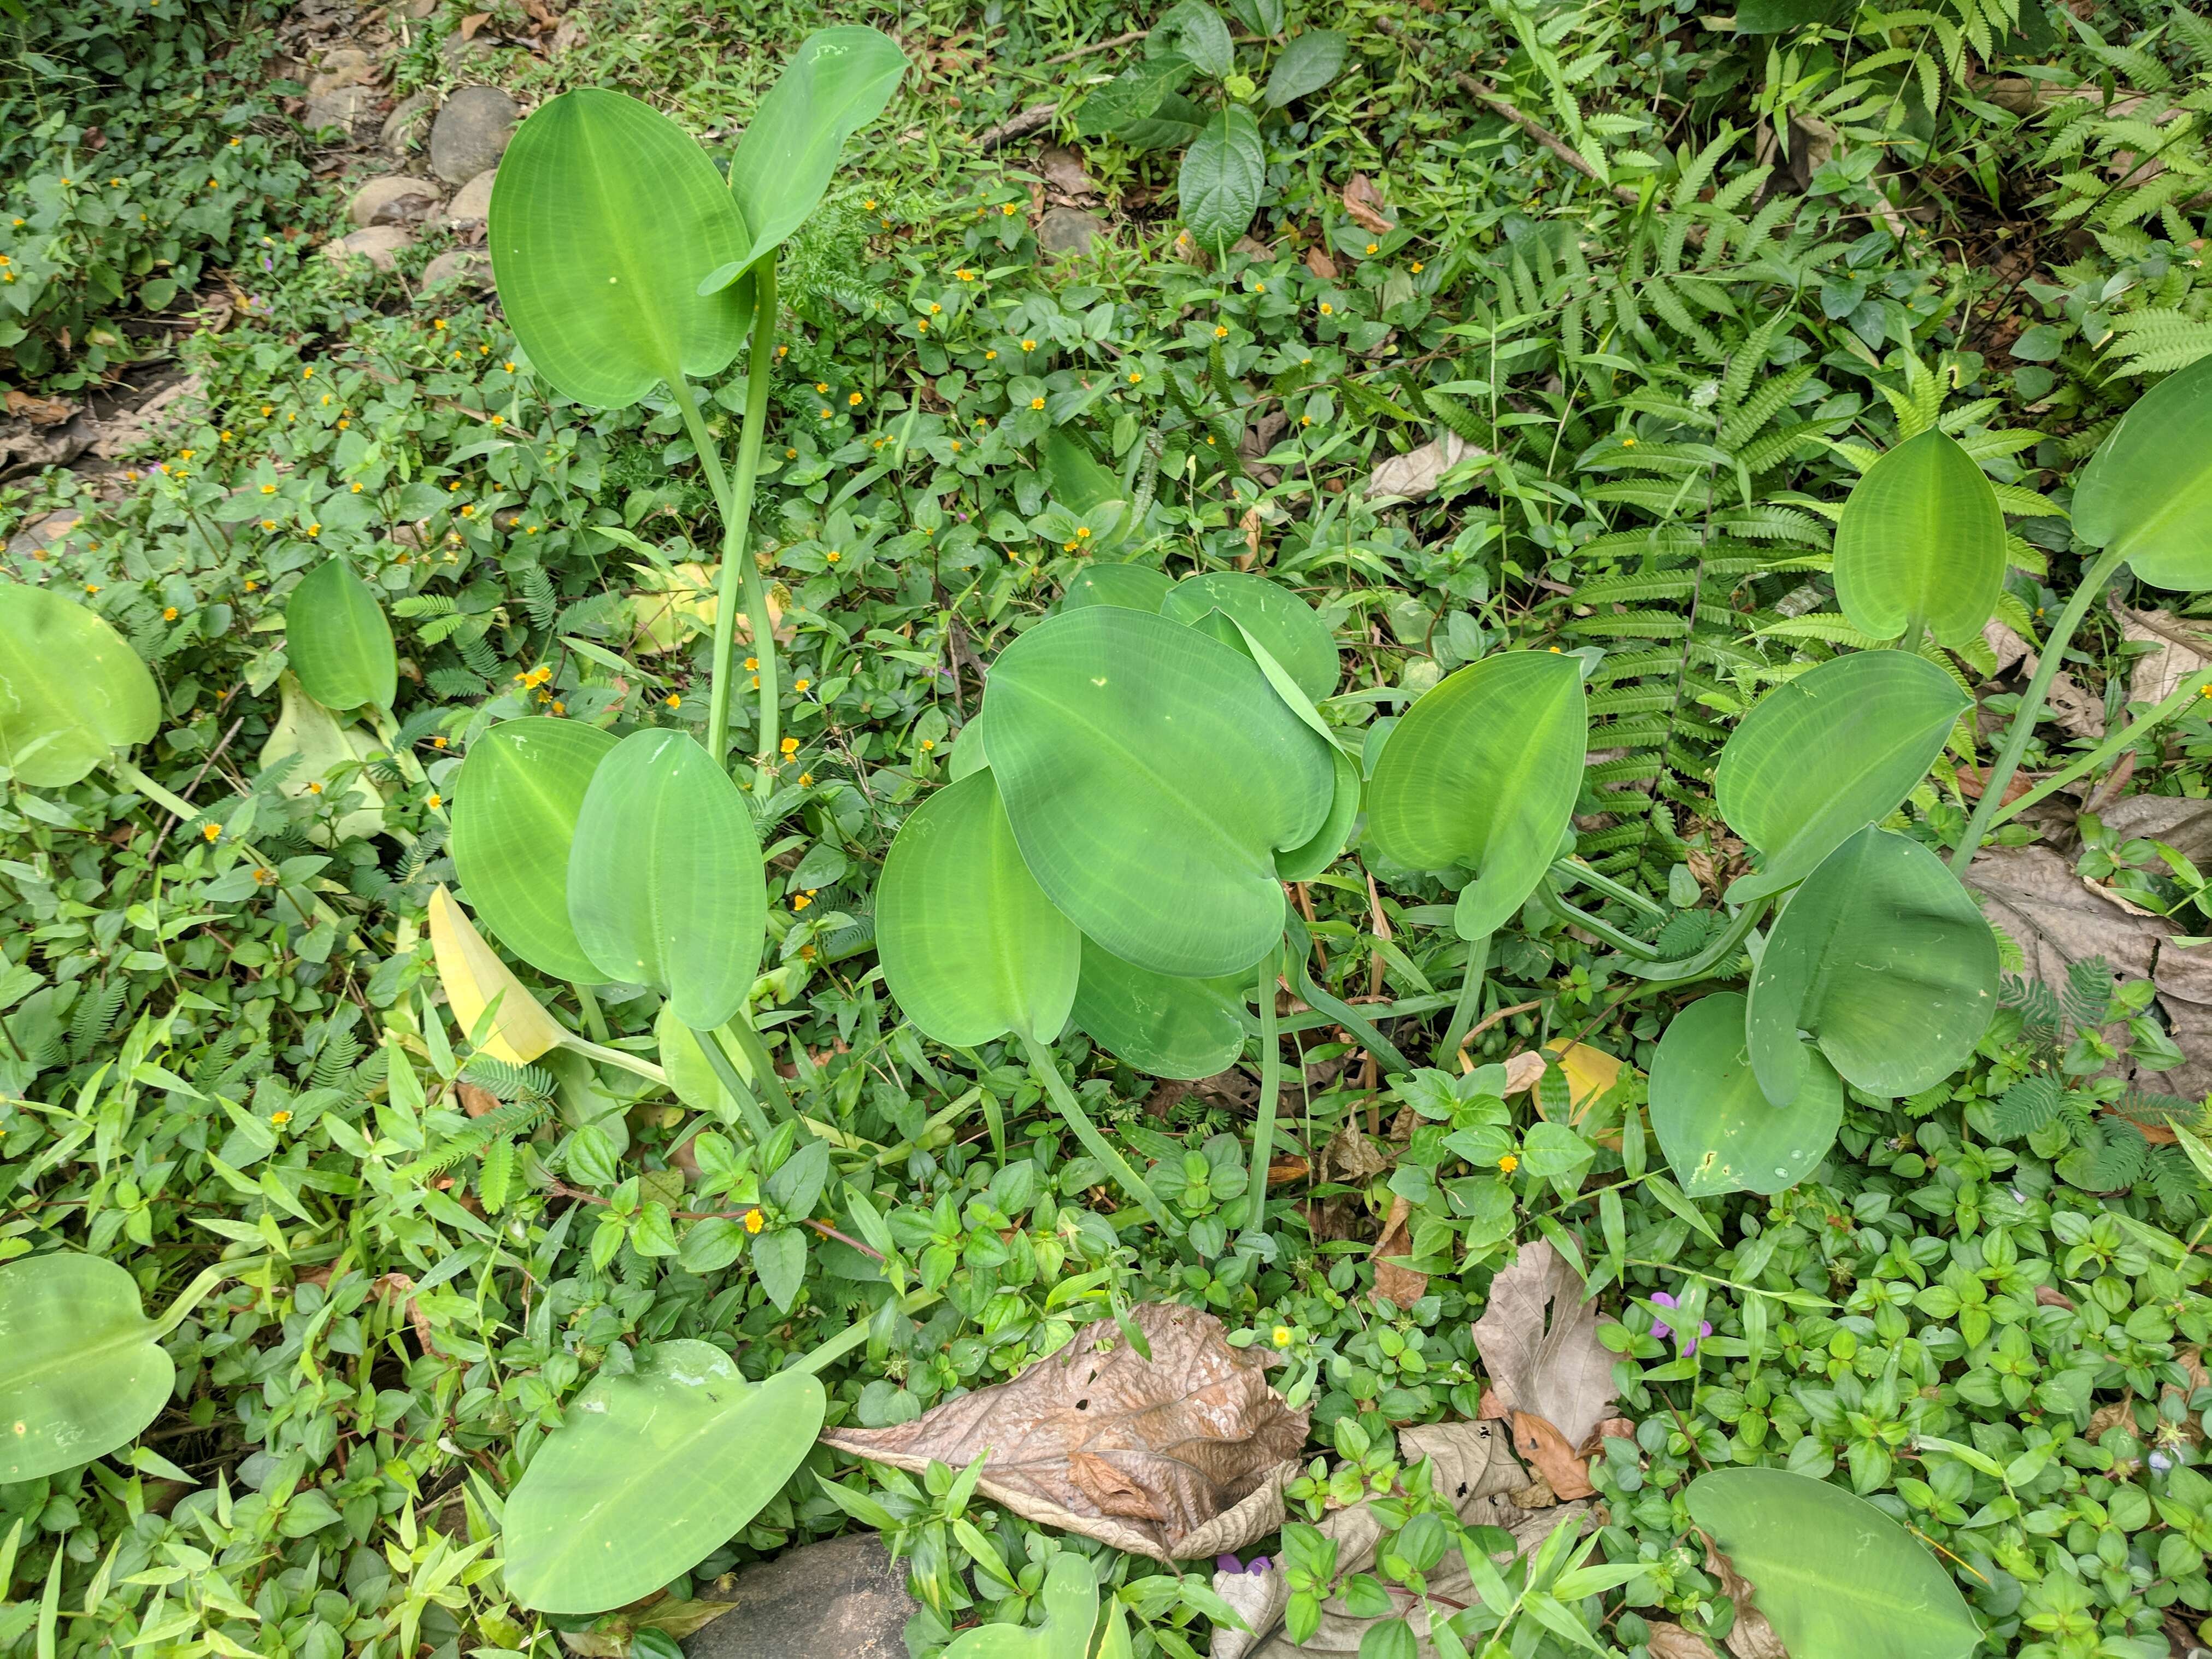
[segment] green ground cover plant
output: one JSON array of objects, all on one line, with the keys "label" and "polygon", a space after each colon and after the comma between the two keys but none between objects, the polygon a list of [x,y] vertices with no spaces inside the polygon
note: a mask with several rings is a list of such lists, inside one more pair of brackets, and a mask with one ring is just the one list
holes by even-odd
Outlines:
[{"label": "green ground cover plant", "polygon": [[[27,1655],[665,1654],[720,1574],[860,1524],[895,1543],[915,1595],[915,1653],[1197,1655],[1240,1622],[1206,1564],[1128,1554],[978,1494],[985,1460],[910,1474],[825,1444],[824,1429],[884,1429],[1122,1333],[1159,1301],[1210,1311],[1312,1426],[1277,1534],[1291,1640],[1353,1619],[1361,1655],[1990,1654],[2149,1659],[2203,1637],[2211,1060],[2179,976],[2211,927],[2182,808],[2206,794],[2211,652],[2185,647],[2212,576],[2212,352],[2201,291],[2212,35],[2185,9],[1747,6],[1731,28],[1632,6],[1085,14],[945,7],[896,20],[610,3],[577,51],[482,59],[533,106],[500,166],[486,234],[496,294],[415,290],[427,244],[380,275],[313,258],[309,144],[259,80],[282,12],[147,3],[141,32],[67,6],[17,19],[4,372],[27,398],[76,397],[163,343],[141,325],[219,272],[252,302],[175,347],[198,380],[179,422],[94,487],[59,469],[0,484],[19,539],[0,592],[0,1169],[2,1649]],[[1526,1540],[1466,1517],[1414,1431],[1482,1418],[1510,1371],[1482,1325],[1513,1303],[1536,1251],[1589,1298],[1609,1428],[1523,1455],[1567,1506]],[[2030,854],[2107,909],[2094,949],[2059,949],[1987,897]],[[1042,100],[1086,168],[1081,192],[973,132]],[[497,11],[429,16],[393,59],[399,87],[440,81]],[[1039,249],[1047,179],[1113,222],[1087,254]],[[1357,1559],[1331,1526],[1364,1499],[1377,1532]]]}]

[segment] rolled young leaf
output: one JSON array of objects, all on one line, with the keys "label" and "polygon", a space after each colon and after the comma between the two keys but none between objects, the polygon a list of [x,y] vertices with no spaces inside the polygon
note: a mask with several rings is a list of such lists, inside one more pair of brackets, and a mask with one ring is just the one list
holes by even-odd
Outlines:
[{"label": "rolled young leaf", "polygon": [[1559,653],[1510,652],[1486,658],[1457,671],[1425,694],[1395,726],[1376,762],[1368,788],[1368,835],[1386,856],[1414,870],[1473,872],[1460,897],[1454,922],[1464,939],[1493,933],[1529,898],[1558,852],[1580,788],[1587,748],[1588,720],[1578,659]]},{"label": "rolled young leaf", "polygon": [[1749,1064],[1746,1036],[1747,998],[1736,992],[1721,992],[1705,996],[1675,1015],[1662,1036],[1650,1066],[1648,1110],[1652,1128],[1682,1189],[1692,1197],[1708,1197],[1740,1190],[1767,1194],[1781,1192],[1808,1177],[1826,1157],[1840,1125],[1844,1093],[1840,1079],[1816,1050],[1808,1053],[1807,1082],[1790,1107],[1778,1109],[1767,1101]]},{"label": "rolled young leaf", "polygon": [[1048,1044],[1060,1035],[1076,997],[1084,940],[1033,879],[1015,842],[993,772],[986,769],[964,777],[932,795],[902,826],[886,858],[876,892],[877,945],[886,982],[907,1017],[927,1036],[952,1047],[971,1047],[1015,1032]]},{"label": "rolled young leaf", "polygon": [[0,581],[0,760],[22,784],[39,788],[58,788],[75,783],[117,753],[151,739],[160,722],[160,700],[151,673],[119,634],[102,618],[82,605],[48,589]]},{"label": "rolled young leaf", "polygon": [[857,25],[823,29],[803,41],[747,125],[730,165],[729,186],[753,235],[747,262],[777,248],[810,216],[827,188],[843,145],[852,134],[882,113],[908,66],[897,45],[878,29]]},{"label": "rolled young leaf", "polygon": [[647,728],[623,738],[595,769],[579,813],[568,868],[568,907],[577,939],[593,965],[611,980],[652,985],[664,992],[685,1025],[702,1031],[722,1026],[741,1010],[757,970],[766,925],[766,893],[760,848],[750,810],[736,785],[696,739],[683,732]]},{"label": "rolled young leaf", "polygon": [[1055,907],[1083,932],[1117,956],[1156,972],[1203,977],[1235,972],[1257,959],[1282,932],[1285,901],[1273,854],[1310,842],[1328,816],[1334,781],[1325,743],[1293,714],[1250,657],[1198,629],[1140,611],[1097,605],[1048,619],[1024,634],[998,658],[987,700],[990,764],[1024,860]]},{"label": "rolled young leaf", "polygon": [[462,1036],[468,1036],[495,999],[499,1004],[493,1027],[481,1045],[483,1052],[514,1065],[527,1064],[560,1044],[564,1032],[486,943],[443,885],[434,888],[428,906],[429,933],[441,983]]},{"label": "rolled young leaf", "polygon": [[1924,778],[1970,698],[1942,669],[1919,656],[1902,651],[1866,651],[1824,662],[1776,688],[1752,708],[1724,744],[1715,773],[1716,801],[1724,821],[1762,855],[1761,868],[1732,883],[1727,899],[1739,905],[1781,890],[1808,876],[1832,849],[1863,826],[1886,818]]},{"label": "rolled young leaf", "polygon": [[1178,175],[1177,191],[1182,216],[1191,234],[1208,248],[1224,248],[1244,234],[1259,204],[1266,174],[1266,150],[1256,122],[1249,110],[1232,103],[1210,116],[1185,154]]},{"label": "rolled young leaf", "polygon": [[544,1440],[507,1499],[502,1539],[507,1589],[520,1604],[541,1612],[574,1614],[604,1612],[636,1600],[690,1570],[740,1529],[779,1492],[814,1443],[827,1407],[824,1388],[811,1370],[787,1369],[757,1384],[745,1378],[728,1354],[705,1342],[683,1339],[641,1347],[634,1371],[602,1371],[567,1406],[562,1425]]},{"label": "rolled young leaf", "polygon": [[2212,587],[2212,357],[2205,357],[2167,377],[2131,406],[2082,471],[2073,499],[2073,530],[2087,542],[2124,558],[2138,579],[2160,588],[2186,592]]},{"label": "rolled young leaf", "polygon": [[1752,980],[1747,1020],[1749,1054],[1762,1091],[1777,1106],[1790,1105],[1808,1088],[1812,1066],[1799,1033],[1809,1037],[1844,1078],[1869,1094],[1897,1098],[1930,1087],[1964,1064],[1996,1012],[1999,964],[1997,944],[1984,915],[1940,858],[1909,837],[1867,827],[1844,842],[1796,890],[1771,929]]},{"label": "rolled young leaf", "polygon": [[629,406],[661,383],[716,374],[731,362],[743,343],[753,308],[750,283],[739,282],[704,297],[698,286],[717,267],[743,264],[750,246],[744,218],[713,162],[682,127],[645,104],[615,91],[584,88],[561,94],[537,110],[519,127],[497,169],[489,212],[488,239],[500,301],[533,367],[564,396],[604,410]]},{"label": "rolled young leaf", "polygon": [[290,593],[285,609],[286,651],[289,664],[305,693],[325,708],[340,713],[366,707],[390,710],[397,692],[397,655],[390,624],[374,590],[339,556],[333,556],[300,580]]},{"label": "rolled young leaf", "polygon": [[1957,646],[1978,636],[1996,605],[2007,557],[2007,532],[1993,487],[1977,463],[1954,439],[1931,428],[1882,455],[1856,483],[1845,503],[1835,537],[1833,569],[1838,600],[1851,625],[1876,641],[1895,638],[1917,617],[1943,645]]},{"label": "rolled young leaf", "polygon": [[460,881],[480,919],[509,951],[551,977],[586,986],[606,979],[586,953],[568,915],[568,865],[577,823],[593,773],[617,743],[611,734],[579,721],[532,716],[495,725],[471,743],[455,783],[452,817],[452,851]]},{"label": "rolled young leaf", "polygon": [[1195,1079],[1216,1075],[1234,1063],[1245,1048],[1247,1031],[1242,1017],[1244,994],[1255,978],[1253,970],[1215,979],[1194,979],[1155,974],[1122,960],[1086,938],[1081,941],[1081,975],[1073,1001],[1073,1022],[1104,1049],[1140,1073],[1164,1079]]}]

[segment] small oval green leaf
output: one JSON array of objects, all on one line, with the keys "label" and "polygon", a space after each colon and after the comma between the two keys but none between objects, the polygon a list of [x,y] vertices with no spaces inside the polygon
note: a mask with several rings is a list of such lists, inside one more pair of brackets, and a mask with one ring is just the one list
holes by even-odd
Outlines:
[{"label": "small oval green leaf", "polygon": [[1840,1079],[1815,1050],[1808,1055],[1808,1079],[1796,1101],[1778,1109],[1764,1097],[1749,1062],[1746,1034],[1747,999],[1738,992],[1711,994],[1675,1015],[1661,1040],[1650,1071],[1649,1114],[1653,1130],[1682,1189],[1692,1197],[1708,1197],[1740,1190],[1767,1194],[1781,1192],[1807,1178],[1821,1164],[1840,1126],[1844,1092]]},{"label": "small oval green leaf", "polygon": [[1883,454],[1853,488],[1844,509],[1834,542],[1833,573],[1838,601],[1851,625],[1875,640],[1898,638],[1915,615],[1923,620],[1941,643],[1955,646],[1978,636],[1998,600],[2007,556],[2007,532],[1993,486],[1970,454],[1947,434],[1930,428]]},{"label": "small oval green leaf", "polygon": [[451,848],[466,896],[480,920],[511,951],[551,977],[579,984],[600,984],[605,978],[586,953],[569,918],[568,889],[570,853],[591,778],[617,742],[611,734],[580,722],[546,716],[507,720],[488,729],[471,744],[453,787]]},{"label": "small oval green leaf", "polygon": [[389,710],[397,692],[397,654],[390,624],[374,590],[339,556],[332,556],[301,579],[288,599],[285,612],[286,650],[290,666],[308,696],[328,709],[342,712],[368,707]]},{"label": "small oval green leaf", "polygon": [[151,739],[158,726],[161,710],[158,691],[146,666],[112,625],[87,608],[49,589],[0,582],[0,759],[24,785],[53,789],[76,783],[116,753]]}]

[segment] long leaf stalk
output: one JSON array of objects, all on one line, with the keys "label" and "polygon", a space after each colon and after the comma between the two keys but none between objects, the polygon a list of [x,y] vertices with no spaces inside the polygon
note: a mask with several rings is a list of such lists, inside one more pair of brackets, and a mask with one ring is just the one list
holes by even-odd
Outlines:
[{"label": "long leaf stalk", "polygon": [[1261,1072],[1259,1103],[1251,1154],[1247,1222],[1242,1236],[1249,1240],[1266,1232],[1266,1206],[1272,1146],[1279,1108],[1281,1082],[1281,1043],[1277,1027],[1277,990],[1281,974],[1281,946],[1279,942],[1262,958],[1258,975],[1259,1040]]},{"label": "long leaf stalk", "polygon": [[1178,1237],[1183,1231],[1144,1179],[1097,1128],[1060,1072],[1049,1048],[1025,1034],[1019,1038],[1035,1075],[1085,1149],[1102,1164],[1164,1232]]},{"label": "long leaf stalk", "polygon": [[2187,706],[2212,690],[2212,669],[2186,676],[2173,692],[2106,741],[2008,804],[2001,805],[1990,819],[1991,827],[2000,824],[2111,762]]},{"label": "long leaf stalk", "polygon": [[[718,1035],[714,1031],[695,1030],[690,1033],[720,1085],[734,1102],[756,1146],[765,1143],[774,1132],[755,1095],[720,1045]],[[732,1024],[740,1029],[745,1029],[741,1020]]]},{"label": "long leaf stalk", "polygon": [[1488,933],[1468,941],[1463,981],[1437,1054],[1437,1065],[1449,1070],[1479,1012],[1492,938]]},{"label": "long leaf stalk", "polygon": [[2019,704],[2001,751],[1984,778],[1979,800],[1950,862],[1954,872],[1963,875],[2002,804],[2002,798],[2036,726],[2047,692],[2072,635],[2091,605],[2124,562],[2122,551],[2108,551],[2100,555],[2091,565],[2045,638],[2038,665]]}]

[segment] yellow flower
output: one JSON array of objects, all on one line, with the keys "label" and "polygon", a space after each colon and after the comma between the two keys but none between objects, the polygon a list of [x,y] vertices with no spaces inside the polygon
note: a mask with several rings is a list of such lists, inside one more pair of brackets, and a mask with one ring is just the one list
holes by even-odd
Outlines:
[{"label": "yellow flower", "polygon": [[787,447],[785,452],[786,459],[795,459],[798,456],[799,452],[794,448]]},{"label": "yellow flower", "polygon": [[1033,351],[1036,346],[1036,342],[1033,339],[1024,339],[1020,343],[1020,349],[1025,353]]},{"label": "yellow flower", "polygon": [[293,1115],[289,1110],[278,1110],[271,1115],[270,1121],[274,1126],[281,1127],[288,1123],[292,1120]]},{"label": "yellow flower", "polygon": [[1320,313],[1326,316],[1334,314],[1334,308],[1331,303],[1324,301],[1320,304]]},{"label": "yellow flower", "polygon": [[[495,414],[489,417],[489,423],[495,429],[503,428],[504,422],[504,416]],[[341,422],[342,426],[345,423]]]},{"label": "yellow flower", "polygon": [[84,591],[88,594],[95,594],[101,590],[100,585],[92,583],[85,583]]},{"label": "yellow flower", "polygon": [[444,331],[447,326],[446,319],[441,318],[434,319],[432,325],[434,331]]},{"label": "yellow flower", "polygon": [[1214,336],[1217,339],[1227,337],[1230,331],[1225,325],[1218,325],[1214,331]]},{"label": "yellow flower", "polygon": [[258,591],[258,582],[249,579],[243,583],[245,592],[251,592]]},{"label": "yellow flower", "polygon": [[1012,202],[1001,204],[1001,212],[1003,216],[1012,216],[1017,211],[1016,204]]},{"label": "yellow flower", "polygon": [[556,715],[566,715],[565,702],[556,700],[551,705],[552,713]]},{"label": "yellow flower", "polygon": [[220,839],[222,833],[220,826],[210,823],[203,825],[202,835],[206,842],[212,844]]},{"label": "yellow flower", "polygon": [[987,362],[995,361],[998,353],[994,349],[988,349],[984,355]]},{"label": "yellow flower", "polygon": [[929,307],[930,315],[934,316],[941,314],[943,309],[940,304],[933,301]]},{"label": "yellow flower", "polygon": [[1623,447],[1636,447],[1638,441],[1634,436],[1625,436],[1622,440]]},{"label": "yellow flower", "polygon": [[744,667],[749,672],[757,670],[758,661],[757,657],[749,657],[744,659]]},{"label": "yellow flower", "polygon": [[1132,370],[1127,376],[1128,384],[1133,385],[1139,384],[1143,379],[1141,371]]},{"label": "yellow flower", "polygon": [[1510,1152],[1498,1158],[1498,1166],[1502,1173],[1510,1175],[1518,1169],[1520,1160],[1516,1155]]},{"label": "yellow flower", "polygon": [[763,1212],[757,1208],[747,1210],[743,1218],[743,1224],[748,1233],[756,1234],[760,1232],[764,1222]]},{"label": "yellow flower", "polygon": [[1371,256],[1379,252],[1379,244],[1370,241],[1365,247],[1365,253]]},{"label": "yellow flower", "polygon": [[174,622],[179,614],[177,607],[171,606],[165,608],[162,613],[162,620],[168,622]]},{"label": "yellow flower", "polygon": [[311,379],[315,372],[311,365],[303,368],[302,374],[302,380]]},{"label": "yellow flower", "polygon": [[833,564],[841,562],[842,555],[839,551],[832,550],[828,552],[825,556],[827,562]]},{"label": "yellow flower", "polygon": [[794,755],[800,746],[798,739],[793,737],[786,736],[781,741],[780,746],[781,754],[787,758]]},{"label": "yellow flower", "polygon": [[306,527],[305,533],[311,538],[319,537],[321,526],[319,523],[312,523]]},{"label": "yellow flower", "polygon": [[1088,526],[1079,526],[1075,532],[1079,540],[1089,538],[1091,533]]},{"label": "yellow flower", "polygon": [[964,283],[971,283],[975,280],[975,274],[972,270],[963,268],[957,270],[956,275],[958,280]]},{"label": "yellow flower", "polygon": [[[261,522],[262,527],[266,531],[272,531],[276,528],[276,521],[272,519],[264,518]],[[252,584],[248,584],[249,589]]]},{"label": "yellow flower", "polygon": [[1288,1326],[1276,1325],[1271,1334],[1271,1339],[1274,1346],[1280,1348],[1287,1347],[1292,1340],[1293,1333]]},{"label": "yellow flower", "polygon": [[272,483],[260,485],[260,493],[265,495],[271,495],[276,493],[277,486]]},{"label": "yellow flower", "polygon": [[232,440],[233,433],[228,429],[222,429],[218,435],[218,441],[222,442],[228,442]]},{"label": "yellow flower", "polygon": [[817,382],[814,387],[817,394],[827,394],[830,389],[826,382]]},{"label": "yellow flower", "polygon": [[924,738],[920,741],[920,747],[925,753],[933,750],[934,747],[934,739]]},{"label": "yellow flower", "polygon": [[863,204],[864,211],[873,211],[877,205],[876,198],[866,198]]},{"label": "yellow flower", "polygon": [[1412,273],[1416,275],[1421,274],[1425,268],[1424,264],[1419,260],[1412,263],[1410,269]]},{"label": "yellow flower", "polygon": [[1041,396],[1031,398],[1029,407],[1033,410],[1042,410],[1045,407],[1045,399]]},{"label": "yellow flower", "polygon": [[515,372],[516,365],[511,359],[503,362],[503,371],[511,374]]},{"label": "yellow flower", "polygon": [[426,804],[429,807],[434,809],[441,807],[444,803],[441,794],[434,793],[428,796]]},{"label": "yellow flower", "polygon": [[798,679],[794,682],[793,688],[794,693],[804,694],[810,689],[811,683],[810,679],[802,678]]},{"label": "yellow flower", "polygon": [[472,504],[466,504],[462,507],[460,510],[462,517],[470,518],[473,516],[474,508]]},{"label": "yellow flower", "polygon": [[803,772],[798,781],[800,787],[811,787],[814,781],[811,772]]},{"label": "yellow flower", "polygon": [[665,700],[665,706],[671,709],[679,708],[681,705],[681,698],[680,694],[672,693]]},{"label": "yellow flower", "polygon": [[446,737],[441,735],[433,738],[432,744],[434,748],[440,750],[447,750],[449,745],[449,739]]},{"label": "yellow flower", "polygon": [[856,391],[848,394],[848,405],[858,407],[863,401],[863,394]]},{"label": "yellow flower", "polygon": [[791,902],[791,907],[794,913],[802,910],[809,906],[813,902],[808,895],[802,893],[793,896]]}]

